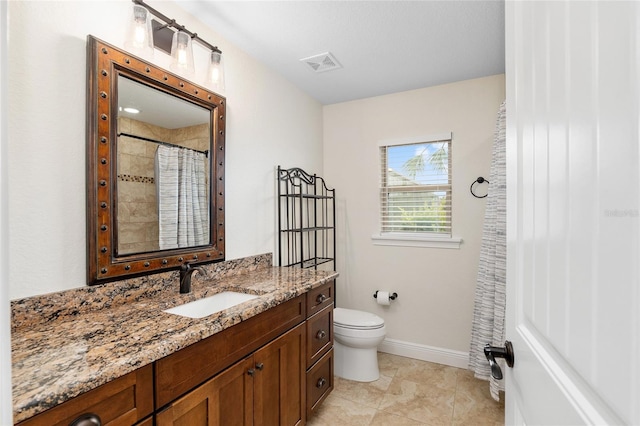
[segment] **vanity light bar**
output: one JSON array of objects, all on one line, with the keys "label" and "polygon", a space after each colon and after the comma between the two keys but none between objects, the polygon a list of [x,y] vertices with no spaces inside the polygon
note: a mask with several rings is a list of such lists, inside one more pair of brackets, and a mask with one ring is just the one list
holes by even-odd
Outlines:
[{"label": "vanity light bar", "polygon": [[166,27],[172,27],[177,29],[189,35],[193,40],[197,41],[201,44],[209,49],[214,52],[222,53],[220,49],[216,46],[214,46],[203,39],[196,34],[198,33],[193,33],[186,29],[186,27],[177,23],[174,19],[169,18],[155,9],[149,6],[142,0],[132,0],[133,3],[141,6],[146,8],[150,13],[161,20],[166,23],[164,25],[156,28],[154,28],[154,32],[160,30]]}]

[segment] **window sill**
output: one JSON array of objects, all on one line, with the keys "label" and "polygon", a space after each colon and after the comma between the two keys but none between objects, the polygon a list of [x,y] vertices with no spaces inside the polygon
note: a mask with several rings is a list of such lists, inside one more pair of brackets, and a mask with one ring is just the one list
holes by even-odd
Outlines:
[{"label": "window sill", "polygon": [[395,233],[386,233],[382,234],[373,234],[371,237],[374,245],[410,247],[435,248],[459,249],[462,239],[458,237],[443,237],[409,234]]}]

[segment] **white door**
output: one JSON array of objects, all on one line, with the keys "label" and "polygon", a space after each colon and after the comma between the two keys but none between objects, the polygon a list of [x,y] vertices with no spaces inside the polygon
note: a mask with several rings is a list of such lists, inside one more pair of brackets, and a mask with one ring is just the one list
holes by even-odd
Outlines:
[{"label": "white door", "polygon": [[640,39],[640,2],[586,1],[506,1],[508,210],[507,337],[514,344],[515,366],[506,372],[506,423],[531,425],[592,424],[640,425]]}]

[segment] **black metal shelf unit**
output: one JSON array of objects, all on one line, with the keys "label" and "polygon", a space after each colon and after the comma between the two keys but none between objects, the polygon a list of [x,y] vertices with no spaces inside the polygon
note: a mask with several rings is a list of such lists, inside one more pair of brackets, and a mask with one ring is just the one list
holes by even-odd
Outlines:
[{"label": "black metal shelf unit", "polygon": [[324,179],[315,175],[311,175],[299,168],[282,169],[279,165],[277,171],[278,195],[278,260],[280,266],[320,269],[336,271],[335,252],[336,247],[335,218],[335,190],[327,188]]}]

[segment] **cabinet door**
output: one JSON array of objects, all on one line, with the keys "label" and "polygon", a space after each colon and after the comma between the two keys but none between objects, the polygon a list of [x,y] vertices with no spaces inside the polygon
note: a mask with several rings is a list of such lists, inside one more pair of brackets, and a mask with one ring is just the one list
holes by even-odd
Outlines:
[{"label": "cabinet door", "polygon": [[254,420],[256,426],[287,426],[303,424],[305,417],[305,324],[303,323],[296,327],[254,353],[255,370],[254,383]]},{"label": "cabinet door", "polygon": [[253,380],[248,371],[253,368],[253,358],[251,357],[239,362],[177,400],[164,410],[156,415],[156,426],[237,426],[253,424]]}]

